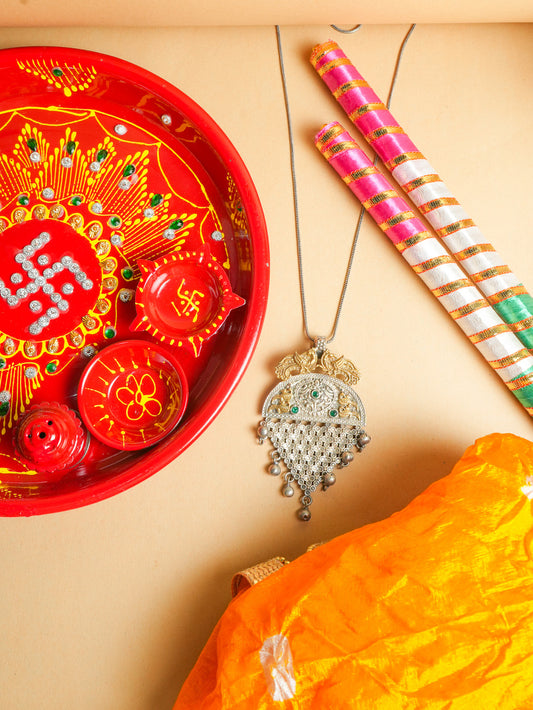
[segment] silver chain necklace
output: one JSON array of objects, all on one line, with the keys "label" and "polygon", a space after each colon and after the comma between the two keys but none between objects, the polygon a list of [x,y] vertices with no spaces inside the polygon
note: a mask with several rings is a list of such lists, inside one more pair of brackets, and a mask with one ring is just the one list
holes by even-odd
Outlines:
[{"label": "silver chain necklace", "polygon": [[[353,450],[360,452],[371,440],[365,430],[366,416],[362,402],[353,388],[359,378],[358,370],[351,361],[330,352],[326,347],[335,338],[344,303],[360,232],[366,210],[361,206],[333,324],[329,336],[314,336],[310,333],[304,283],[302,248],[292,122],[283,56],[280,28],[276,26],[277,45],[288,131],[300,295],[304,331],[313,346],[303,353],[296,353],[284,357],[274,370],[280,381],[267,396],[262,409],[262,419],[258,428],[258,439],[261,444],[268,438],[274,447],[270,454],[272,461],[268,468],[270,475],[279,476],[282,472],[282,463],[286,468],[282,493],[285,497],[293,498],[295,491],[291,484],[295,483],[301,490],[300,502],[301,506],[297,513],[299,520],[308,521],[312,517],[309,508],[313,500],[312,495],[319,486],[325,490],[336,482],[334,467],[344,468],[354,460]],[[390,105],[404,49],[415,25],[412,25],[401,44],[394,70],[386,106]],[[351,32],[358,31],[362,25],[357,25]]]}]

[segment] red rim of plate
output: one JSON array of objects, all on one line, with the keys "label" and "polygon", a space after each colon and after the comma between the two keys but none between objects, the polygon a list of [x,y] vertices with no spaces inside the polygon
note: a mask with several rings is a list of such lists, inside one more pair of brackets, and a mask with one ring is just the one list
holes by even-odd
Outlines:
[{"label": "red rim of plate", "polygon": [[264,320],[268,293],[269,271],[269,253],[266,224],[259,198],[251,177],[239,154],[227,136],[215,122],[198,104],[177,88],[153,73],[125,60],[96,52],[60,47],[35,47],[4,48],[0,54],[0,63],[17,60],[26,55],[55,56],[83,58],[105,64],[121,74],[124,80],[140,83],[171,105],[176,105],[205,137],[226,166],[231,166],[231,174],[239,193],[248,218],[254,267],[251,279],[250,293],[247,299],[247,314],[242,334],[223,375],[211,391],[209,400],[184,422],[176,446],[153,450],[133,463],[121,474],[94,484],[87,488],[48,497],[20,499],[0,502],[0,516],[24,516],[63,511],[87,505],[110,497],[124,491],[148,478],[175,459],[200,436],[220,412],[242,377],[254,352]]}]

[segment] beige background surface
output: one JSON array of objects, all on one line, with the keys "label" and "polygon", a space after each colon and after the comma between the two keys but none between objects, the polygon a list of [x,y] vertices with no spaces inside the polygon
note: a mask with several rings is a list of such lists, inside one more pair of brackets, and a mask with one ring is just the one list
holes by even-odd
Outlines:
[{"label": "beige background surface", "polygon": [[[497,430],[531,438],[532,421],[394,249],[370,221],[363,228],[335,350],[355,360],[363,374],[358,390],[366,406],[372,443],[327,494],[317,494],[311,523],[299,524],[294,515],[295,503],[279,496],[279,482],[266,474],[267,449],[254,443],[260,403],[274,382],[272,367],[286,352],[306,346],[301,335],[287,137],[273,28],[26,28],[0,30],[0,47],[43,43],[76,46],[117,55],[143,66],[179,86],[209,112],[233,141],[253,176],[267,217],[272,255],[271,292],[264,331],[252,363],[228,405],[207,432],[174,463],[132,490],[87,508],[31,519],[0,519],[0,652],[0,707],[4,710],[168,710],[228,599],[232,572],[280,553],[294,559],[310,544],[386,516],[406,504],[432,481],[446,474],[465,448],[478,437]],[[491,241],[532,291],[531,205],[532,25],[419,25],[407,47],[393,104],[394,113]],[[310,137],[325,121],[345,118],[306,60],[313,45],[333,35],[379,94],[385,95],[398,47],[408,25],[368,25],[353,36],[336,35],[327,25],[286,27],[283,31],[289,89],[297,141],[296,153],[311,328],[321,333],[330,328],[359,205],[314,148]],[[22,3],[20,10],[42,12],[43,4]]]}]

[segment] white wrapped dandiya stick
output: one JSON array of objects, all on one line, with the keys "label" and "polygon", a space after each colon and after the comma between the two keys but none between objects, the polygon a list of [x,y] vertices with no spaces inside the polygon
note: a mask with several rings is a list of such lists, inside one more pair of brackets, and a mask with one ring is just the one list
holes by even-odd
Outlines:
[{"label": "white wrapped dandiya stick", "polygon": [[533,350],[533,298],[484,236],[446,186],[433,168],[340,48],[336,42],[329,41],[314,47],[310,61],[335,97],[401,187],[432,226],[439,237],[476,284],[503,321],[509,325],[526,348]]},{"label": "white wrapped dandiya stick", "polygon": [[360,201],[378,225],[479,351],[529,413],[533,416],[533,356],[521,343],[445,249],[437,238],[431,234],[405,201],[398,194],[386,177],[380,173],[344,128],[337,121],[324,126],[315,138],[316,146]]}]

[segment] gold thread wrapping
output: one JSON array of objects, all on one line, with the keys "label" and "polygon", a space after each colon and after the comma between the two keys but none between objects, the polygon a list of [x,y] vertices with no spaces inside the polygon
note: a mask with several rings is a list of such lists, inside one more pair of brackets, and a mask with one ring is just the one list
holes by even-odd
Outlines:
[{"label": "gold thread wrapping", "polygon": [[393,158],[385,163],[386,167],[390,170],[392,170],[399,165],[410,160],[425,159],[424,155],[422,153],[415,151],[403,153]]},{"label": "gold thread wrapping", "polygon": [[318,72],[321,77],[325,74],[334,69],[340,66],[352,65],[349,59],[345,57],[340,57],[325,63],[320,68],[316,68]]},{"label": "gold thread wrapping", "polygon": [[426,214],[431,211],[440,207],[450,205],[459,205],[457,199],[453,197],[443,197],[439,198],[436,198],[418,206],[418,208],[422,214]]},{"label": "gold thread wrapping", "polygon": [[342,178],[345,183],[349,184],[367,176],[379,173],[379,171],[373,166],[368,166],[355,171],[347,175]]},{"label": "gold thread wrapping", "polygon": [[331,127],[320,136],[316,141],[316,146],[318,147],[323,146],[329,142],[332,138],[337,136],[344,132],[344,128],[340,124],[336,124]]},{"label": "gold thread wrapping", "polygon": [[436,257],[430,259],[417,265],[413,265],[412,267],[416,274],[420,274],[447,263],[450,264],[455,264],[453,258],[446,254]]},{"label": "gold thread wrapping", "polygon": [[507,288],[501,291],[487,297],[488,302],[492,305],[501,302],[518,295],[527,295],[528,293],[525,287],[521,283],[520,285]]},{"label": "gold thread wrapping", "polygon": [[519,362],[524,359],[528,358],[532,355],[528,350],[524,348],[516,353],[502,358],[491,361],[488,363],[495,369],[499,369],[503,368],[508,367]]},{"label": "gold thread wrapping", "polygon": [[338,143],[330,148],[322,149],[323,154],[328,160],[338,154],[346,151],[352,149],[358,149],[359,147],[352,139],[351,141],[343,141]]},{"label": "gold thread wrapping", "polygon": [[437,182],[442,182],[440,176],[436,174],[429,174],[422,176],[418,177],[402,185],[403,190],[408,193],[412,191],[425,184]]},{"label": "gold thread wrapping", "polygon": [[488,243],[483,244],[476,244],[454,253],[455,258],[458,260],[463,260],[471,257],[481,253],[490,252],[495,252],[494,247]]},{"label": "gold thread wrapping", "polygon": [[405,134],[404,130],[399,126],[382,126],[365,135],[365,139],[370,143],[386,135],[393,134]]},{"label": "gold thread wrapping", "polygon": [[402,241],[395,244],[395,245],[399,252],[403,254],[406,250],[427,239],[434,239],[433,235],[427,231],[422,231],[417,234],[410,237]]},{"label": "gold thread wrapping", "polygon": [[471,314],[476,311],[486,307],[490,307],[486,300],[482,299],[479,299],[453,310],[449,311],[449,314],[455,319],[459,319],[463,317]]},{"label": "gold thread wrapping", "polygon": [[379,224],[378,226],[384,231],[397,225],[407,220],[415,218],[415,216],[413,212],[409,210],[400,213],[394,216]]},{"label": "gold thread wrapping", "polygon": [[376,110],[387,110],[385,105],[381,102],[375,102],[366,104],[358,108],[349,114],[349,119],[353,122],[357,121],[357,119],[369,112]]},{"label": "gold thread wrapping", "polygon": [[527,318],[510,324],[511,331],[517,332],[528,329],[533,327],[533,317],[529,317]]},{"label": "gold thread wrapping", "polygon": [[465,219],[457,222],[452,223],[444,227],[437,229],[436,232],[438,236],[443,237],[450,234],[460,230],[466,228],[474,227],[475,225],[472,219]]},{"label": "gold thread wrapping", "polygon": [[508,327],[505,323],[501,323],[474,334],[467,336],[473,344],[478,343],[493,337],[500,334],[508,332]]},{"label": "gold thread wrapping", "polygon": [[399,196],[395,190],[387,190],[377,194],[363,202],[364,209],[368,209],[388,199],[395,198]]},{"label": "gold thread wrapping", "polygon": [[434,295],[438,298],[442,296],[447,295],[462,288],[472,286],[471,282],[466,278],[450,282],[442,286],[431,290]]},{"label": "gold thread wrapping", "polygon": [[496,266],[476,273],[471,275],[472,280],[477,283],[493,277],[511,273],[510,267],[506,265],[502,265],[500,266]]},{"label": "gold thread wrapping", "polygon": [[509,388],[513,391],[524,388],[529,385],[533,384],[533,375],[529,374],[513,380],[506,383]]},{"label": "gold thread wrapping", "polygon": [[368,82],[362,78],[358,80],[352,80],[343,84],[339,87],[333,92],[333,96],[337,99],[349,91],[356,88],[367,87],[369,86]]},{"label": "gold thread wrapping", "polygon": [[316,67],[316,64],[325,56],[332,51],[337,51],[340,49],[336,42],[329,40],[324,43],[317,45],[313,50],[310,59],[311,64]]}]

